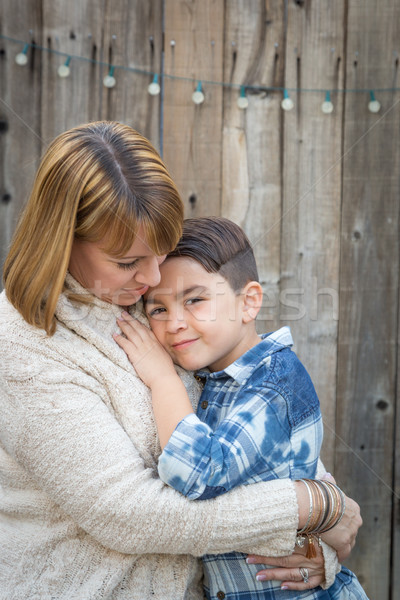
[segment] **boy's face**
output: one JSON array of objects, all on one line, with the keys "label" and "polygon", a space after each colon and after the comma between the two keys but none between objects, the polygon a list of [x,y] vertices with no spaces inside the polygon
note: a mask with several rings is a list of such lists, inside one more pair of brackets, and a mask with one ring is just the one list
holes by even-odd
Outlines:
[{"label": "boy's face", "polygon": [[[186,257],[174,257],[166,260],[160,268],[161,281],[158,286],[149,290],[145,297],[146,312],[152,329],[157,338],[170,355],[175,363],[190,371],[208,366],[211,371],[222,370],[238,358],[254,344],[254,328],[245,327],[242,319],[243,309],[243,298],[241,294],[236,295],[226,280],[218,273],[209,273],[196,261]],[[249,330],[251,330],[253,342],[249,344]]]}]

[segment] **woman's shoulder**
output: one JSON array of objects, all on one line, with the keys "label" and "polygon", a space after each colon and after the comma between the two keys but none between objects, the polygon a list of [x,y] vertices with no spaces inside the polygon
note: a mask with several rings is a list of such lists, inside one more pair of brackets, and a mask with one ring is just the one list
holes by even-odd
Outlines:
[{"label": "woman's shoulder", "polygon": [[45,330],[30,324],[24,318],[8,299],[5,291],[0,292],[0,360],[7,363],[19,360],[20,357],[24,356],[24,362],[35,362],[35,356],[45,355],[49,357],[60,348],[60,343],[69,341],[71,337],[71,333],[64,327],[58,326],[54,335],[49,336]]},{"label": "woman's shoulder", "polygon": [[26,322],[24,318],[8,299],[4,289],[0,294],[0,339],[6,338],[15,341],[19,338],[34,337],[32,338],[42,339],[46,337],[47,333],[43,330],[33,326]]}]

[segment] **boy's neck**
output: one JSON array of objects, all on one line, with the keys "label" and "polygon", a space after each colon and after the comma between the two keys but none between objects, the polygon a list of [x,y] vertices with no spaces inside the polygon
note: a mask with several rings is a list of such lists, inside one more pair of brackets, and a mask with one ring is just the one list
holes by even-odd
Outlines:
[{"label": "boy's neck", "polygon": [[237,353],[230,357],[232,359],[226,364],[221,364],[217,363],[212,365],[213,366],[208,366],[211,372],[221,371],[240,358],[248,351],[259,343],[261,339],[257,333],[255,326],[255,321],[247,324],[245,328],[244,336],[239,344]]}]

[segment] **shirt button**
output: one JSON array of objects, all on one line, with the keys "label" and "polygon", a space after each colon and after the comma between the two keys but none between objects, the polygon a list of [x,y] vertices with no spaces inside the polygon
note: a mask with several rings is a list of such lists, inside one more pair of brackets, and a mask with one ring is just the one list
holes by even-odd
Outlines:
[{"label": "shirt button", "polygon": [[218,591],[216,595],[219,600],[223,600],[225,597],[225,593],[222,591]]},{"label": "shirt button", "polygon": [[208,401],[204,400],[201,403],[201,407],[202,409],[206,409],[208,406]]}]

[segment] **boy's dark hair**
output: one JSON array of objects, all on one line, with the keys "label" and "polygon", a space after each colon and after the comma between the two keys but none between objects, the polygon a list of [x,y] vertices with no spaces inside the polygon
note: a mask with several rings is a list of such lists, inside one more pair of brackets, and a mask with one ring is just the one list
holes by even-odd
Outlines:
[{"label": "boy's dark hair", "polygon": [[256,263],[251,245],[242,228],[225,217],[199,217],[184,220],[183,233],[175,249],[169,253],[167,257],[189,257],[201,264],[207,272],[221,274],[228,282],[234,291],[239,292],[250,281],[258,281],[258,273]]}]

